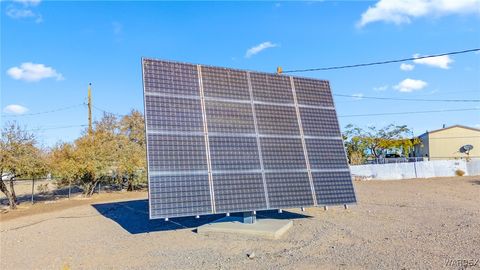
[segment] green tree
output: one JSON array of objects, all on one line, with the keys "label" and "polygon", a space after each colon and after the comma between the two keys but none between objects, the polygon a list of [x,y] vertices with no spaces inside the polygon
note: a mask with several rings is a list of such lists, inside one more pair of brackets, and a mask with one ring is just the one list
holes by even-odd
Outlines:
[{"label": "green tree", "polygon": [[146,159],[145,148],[140,145],[129,140],[125,140],[122,148],[122,152],[120,156],[118,161],[117,174],[122,182],[122,184],[126,184],[128,192],[134,190],[136,186],[146,183]]},{"label": "green tree", "polygon": [[0,189],[8,199],[10,208],[15,209],[17,204],[17,200],[14,187],[14,183],[17,178],[37,178],[46,176],[48,171],[46,160],[45,152],[36,145],[37,144],[35,136],[19,126],[16,122],[12,122],[6,124],[1,133],[0,146],[0,174],[9,178],[9,183],[10,189],[8,189],[4,181],[0,181]]},{"label": "green tree", "polygon": [[62,186],[66,186],[71,184],[72,180],[79,179],[80,175],[78,168],[74,143],[59,143],[51,149],[50,154],[48,159],[49,165],[52,171],[56,178],[57,185]]},{"label": "green tree", "polygon": [[144,118],[142,114],[137,110],[133,110],[127,115],[123,116],[120,122],[120,128],[122,133],[127,136],[130,141],[136,143],[142,147],[144,147],[145,143],[145,127]]},{"label": "green tree", "polygon": [[420,142],[419,138],[414,138],[411,130],[405,125],[395,125],[391,124],[381,128],[370,126],[365,129],[350,124],[345,127],[344,137],[348,155],[350,157],[361,154],[364,159],[370,153],[373,157],[377,158],[389,151],[399,151],[406,157],[412,150],[414,146]]},{"label": "green tree", "polygon": [[120,120],[112,114],[105,114],[100,120],[95,122],[91,135],[85,131],[85,134],[74,142],[70,144],[59,144],[50,152],[50,162],[54,175],[59,178],[58,183],[62,185],[66,185],[72,182],[82,186],[85,196],[91,196],[100,181],[113,183],[116,182],[122,184],[126,182],[128,190],[133,190],[136,185],[146,182],[146,164],[144,127],[143,116],[137,111],[132,111],[130,115],[125,116]]},{"label": "green tree", "polygon": [[144,118],[140,112],[136,110],[132,110],[130,114],[126,115],[121,119],[120,124],[122,146],[122,152],[120,155],[118,166],[118,174],[122,181],[125,180],[128,191],[134,190],[135,186],[146,183],[146,152]]},{"label": "green tree", "polygon": [[350,137],[344,133],[343,138],[347,154],[348,159],[350,164],[355,165],[363,164],[366,157],[366,151],[367,147],[365,143],[357,137],[354,136]]},{"label": "green tree", "polygon": [[58,183],[62,185],[72,182],[79,185],[83,188],[84,195],[91,196],[100,181],[108,182],[113,180],[115,172],[122,146],[119,139],[120,131],[117,118],[113,115],[105,113],[101,120],[94,123],[94,127],[91,135],[87,132],[71,144],[66,143],[58,145],[50,152],[50,160],[52,171],[55,177],[59,178]]}]

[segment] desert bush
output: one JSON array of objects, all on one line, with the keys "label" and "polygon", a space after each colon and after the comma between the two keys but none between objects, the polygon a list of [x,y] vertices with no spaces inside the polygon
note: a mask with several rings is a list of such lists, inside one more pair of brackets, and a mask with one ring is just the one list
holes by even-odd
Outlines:
[{"label": "desert bush", "polygon": [[355,151],[356,152],[351,152],[349,157],[350,165],[359,165],[364,164],[365,159],[363,154],[361,152]]},{"label": "desert bush", "polygon": [[41,184],[37,186],[37,189],[38,193],[42,193],[40,194],[47,193],[49,191],[48,184],[49,183],[43,183],[45,184]]},{"label": "desert bush", "polygon": [[455,172],[456,176],[463,176],[465,173],[463,170],[457,169]]},{"label": "desert bush", "polygon": [[104,114],[103,118],[95,122],[93,129],[72,143],[62,143],[53,148],[50,155],[50,162],[53,175],[57,178],[56,185],[63,186],[72,184],[81,186],[86,196],[91,196],[99,183],[106,184],[121,184],[126,186],[129,191],[146,184],[146,161],[145,138],[143,129],[144,123],[142,114],[137,111],[133,111],[128,115],[119,120],[114,114]]}]

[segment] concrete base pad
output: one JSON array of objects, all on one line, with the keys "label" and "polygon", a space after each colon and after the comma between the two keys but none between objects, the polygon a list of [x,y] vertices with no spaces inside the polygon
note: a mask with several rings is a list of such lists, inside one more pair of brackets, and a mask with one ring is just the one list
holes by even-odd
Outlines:
[{"label": "concrete base pad", "polygon": [[264,238],[277,239],[279,238],[292,227],[293,223],[291,220],[271,219],[259,219],[253,224],[248,224],[242,223],[242,218],[238,217],[231,217],[225,217],[211,223],[203,225],[197,228],[197,232],[200,234],[219,233],[230,233],[243,234],[264,237]]}]

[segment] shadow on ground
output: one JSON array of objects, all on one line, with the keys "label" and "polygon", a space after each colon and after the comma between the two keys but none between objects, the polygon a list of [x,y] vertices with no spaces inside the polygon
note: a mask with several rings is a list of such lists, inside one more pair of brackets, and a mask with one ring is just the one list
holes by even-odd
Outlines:
[{"label": "shadow on ground", "polygon": [[474,185],[480,185],[480,180],[473,180],[475,181],[469,181]]},{"label": "shadow on ground", "polygon": [[[148,200],[131,200],[133,201],[114,202],[110,203],[94,204],[92,205],[101,215],[114,221],[127,231],[132,234],[167,231],[182,229],[191,229],[196,232],[196,228],[202,225],[213,222],[225,216],[224,214],[200,216],[200,218],[191,217],[171,218],[168,222],[161,219],[150,220],[148,212]],[[268,211],[257,211],[257,219],[271,218],[276,219],[291,219],[310,218],[310,216],[284,211],[281,214],[273,210]],[[236,213],[231,216],[240,216],[242,213]]]}]

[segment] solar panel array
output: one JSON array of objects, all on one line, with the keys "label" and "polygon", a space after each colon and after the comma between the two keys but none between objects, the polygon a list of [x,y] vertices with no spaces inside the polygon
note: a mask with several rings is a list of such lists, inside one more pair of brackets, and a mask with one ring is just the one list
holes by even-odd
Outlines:
[{"label": "solar panel array", "polygon": [[162,218],[297,207],[318,206],[355,203],[356,199],[346,158],[337,118],[328,81],[189,64],[148,59],[143,59],[143,70],[148,169],[150,218]]}]

